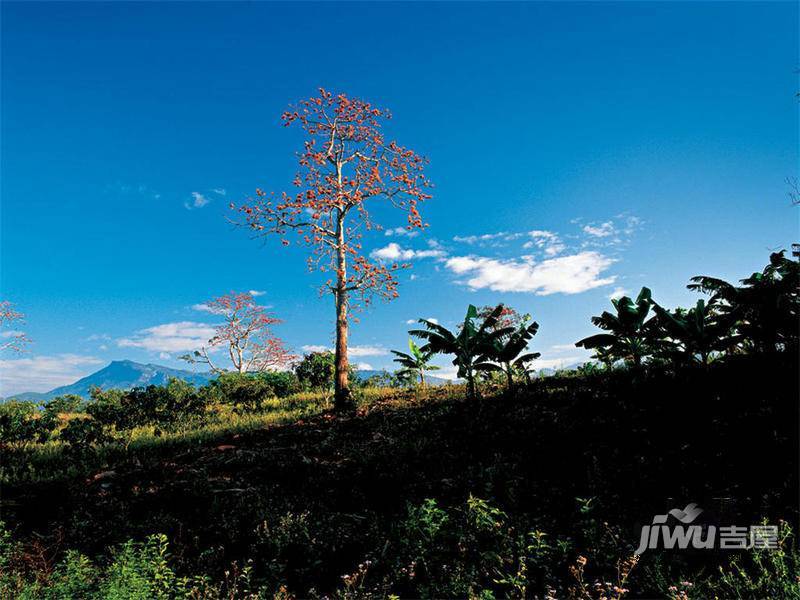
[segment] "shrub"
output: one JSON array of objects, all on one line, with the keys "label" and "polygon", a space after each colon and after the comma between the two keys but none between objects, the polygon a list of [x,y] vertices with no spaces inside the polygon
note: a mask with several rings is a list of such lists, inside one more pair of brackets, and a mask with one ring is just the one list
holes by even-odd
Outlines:
[{"label": "shrub", "polygon": [[306,354],[295,368],[295,372],[298,379],[303,385],[310,389],[329,389],[333,387],[335,370],[334,365],[335,357],[333,353],[329,351],[322,352],[313,352]]},{"label": "shrub", "polygon": [[258,374],[223,373],[215,380],[209,384],[210,395],[219,403],[232,405],[238,412],[249,412],[262,410],[265,401],[275,396],[275,390],[266,378]]},{"label": "shrub", "polygon": [[284,398],[298,392],[302,391],[302,386],[298,378],[293,372],[287,371],[268,371],[254,375],[258,380],[265,383],[271,387],[275,396],[279,398]]},{"label": "shrub", "polygon": [[68,395],[58,396],[50,400],[44,405],[44,409],[53,413],[73,413],[78,412],[82,409],[85,402],[81,396],[73,394],[66,394]]},{"label": "shrub", "polygon": [[71,419],[63,429],[59,432],[59,438],[66,444],[68,452],[74,456],[82,455],[94,446],[98,445],[108,440],[108,436],[104,430],[102,424],[92,417]]},{"label": "shrub", "polygon": [[7,444],[23,444],[46,440],[58,424],[57,414],[47,411],[40,413],[35,404],[28,401],[10,400],[4,403],[0,403],[0,442]]},{"label": "shrub", "polygon": [[207,394],[201,393],[190,384],[182,380],[172,378],[165,387],[152,385],[145,388],[135,388],[127,391],[117,390],[104,391],[96,388],[91,391],[93,401],[88,404],[86,412],[102,425],[108,427],[114,427],[118,430],[129,430],[137,427],[151,425],[157,428],[172,429],[179,423],[187,421],[198,421],[203,419],[209,399]]}]

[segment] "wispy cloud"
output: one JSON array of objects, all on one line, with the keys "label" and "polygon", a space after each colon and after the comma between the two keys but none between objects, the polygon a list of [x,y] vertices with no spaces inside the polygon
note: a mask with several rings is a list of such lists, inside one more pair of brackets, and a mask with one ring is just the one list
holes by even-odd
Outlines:
[{"label": "wispy cloud", "polygon": [[509,292],[526,292],[538,295],[548,295],[557,293],[574,294],[598,287],[611,284],[615,281],[615,277],[601,277],[602,273],[615,261],[597,252],[587,251],[576,254],[548,259],[538,263],[529,258],[505,260],[476,256],[458,256],[449,258],[445,263],[447,269],[457,275],[464,275],[468,278],[459,282],[474,290],[487,288],[494,291]]},{"label": "wispy cloud", "polygon": [[454,236],[452,241],[471,245],[476,244],[483,244],[500,241],[506,242],[518,239],[524,235],[521,233],[497,232],[478,235],[460,236]]},{"label": "wispy cloud", "polygon": [[209,204],[210,200],[203,194],[199,192],[191,192],[192,200],[184,203],[184,207],[188,210],[192,210],[194,209],[201,208]]},{"label": "wispy cloud", "polygon": [[586,234],[595,237],[602,238],[609,237],[616,234],[616,229],[613,222],[608,221],[598,224],[586,224],[582,229]]},{"label": "wispy cloud", "polygon": [[[348,356],[351,357],[378,356],[383,356],[388,355],[389,351],[385,348],[380,346],[359,346],[357,345],[348,347]],[[300,348],[305,352],[320,352],[333,351],[333,347],[322,345],[304,345]]]},{"label": "wispy cloud", "polygon": [[88,336],[84,341],[109,341],[113,338],[104,332],[100,334],[93,334]]},{"label": "wispy cloud", "polygon": [[528,236],[533,239],[523,244],[523,248],[528,249],[535,247],[540,249],[548,256],[554,256],[566,250],[566,245],[561,240],[559,236],[554,232],[541,230],[528,231]]},{"label": "wispy cloud", "polygon": [[124,183],[118,181],[118,182],[106,186],[105,193],[112,195],[132,196],[133,195],[139,196],[143,198],[157,200],[161,198],[161,193],[144,184],[133,185]]},{"label": "wispy cloud", "polygon": [[262,296],[266,294],[266,291],[258,290],[249,290],[249,294],[254,297],[257,297]]},{"label": "wispy cloud", "polygon": [[392,236],[398,236],[412,238],[416,237],[420,234],[418,229],[412,229],[410,230],[404,227],[397,227],[395,228],[390,228],[385,230],[385,236],[391,237]]},{"label": "wispy cloud", "polygon": [[371,254],[372,257],[379,260],[408,260],[422,258],[435,258],[444,257],[445,253],[443,250],[436,248],[428,250],[421,250],[405,249],[395,242],[391,242],[385,247],[375,250]]},{"label": "wispy cloud", "polygon": [[58,354],[47,356],[35,356],[0,360],[0,395],[6,397],[11,395],[29,391],[34,392],[46,392],[56,387],[69,384],[93,372],[104,361],[96,357],[71,354]]},{"label": "wispy cloud", "polygon": [[212,191],[216,194],[222,196],[226,196],[227,192],[227,190],[223,188],[214,188]]},{"label": "wispy cloud", "polygon": [[215,335],[215,328],[208,324],[189,321],[168,323],[140,330],[133,337],[117,339],[118,347],[139,348],[154,352],[178,352],[195,350],[207,344],[209,340]]}]

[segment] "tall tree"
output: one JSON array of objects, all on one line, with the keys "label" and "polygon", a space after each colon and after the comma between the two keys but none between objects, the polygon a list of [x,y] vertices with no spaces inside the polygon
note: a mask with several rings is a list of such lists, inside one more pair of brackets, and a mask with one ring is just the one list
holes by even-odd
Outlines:
[{"label": "tall tree", "polygon": [[[335,376],[335,404],[338,410],[352,406],[348,375],[348,317],[352,296],[368,304],[374,296],[390,299],[398,296],[395,271],[407,265],[373,263],[362,250],[361,240],[364,230],[381,229],[372,219],[367,207],[377,201],[382,201],[405,213],[408,230],[425,227],[418,210],[418,204],[431,196],[424,191],[431,186],[424,173],[427,161],[415,152],[383,137],[382,123],[391,116],[389,112],[364,101],[320,89],[318,96],[302,101],[281,116],[285,126],[298,125],[307,135],[302,152],[298,155],[299,169],[293,184],[299,189],[293,194],[284,192],[278,196],[257,189],[257,199],[237,208],[245,217],[247,225],[258,235],[276,234],[284,236],[291,228],[310,249],[309,268],[333,273],[322,289],[334,296],[336,317]],[[290,242],[283,237],[284,246]]]},{"label": "tall tree", "polygon": [[268,369],[284,367],[296,357],[287,350],[283,341],[272,333],[271,328],[282,321],[267,313],[265,308],[257,304],[250,293],[231,292],[205,303],[206,310],[223,318],[223,322],[216,327],[215,335],[208,341],[208,346],[180,358],[191,363],[206,363],[213,372],[220,373],[226,370],[213,363],[210,353],[216,347],[225,348],[234,370],[240,373],[253,372],[262,372]]},{"label": "tall tree", "polygon": [[30,340],[25,333],[11,328],[24,320],[24,315],[16,310],[11,302],[7,301],[0,301],[0,327],[5,331],[2,331],[2,341],[0,341],[0,351],[8,351],[18,353],[23,352]]}]

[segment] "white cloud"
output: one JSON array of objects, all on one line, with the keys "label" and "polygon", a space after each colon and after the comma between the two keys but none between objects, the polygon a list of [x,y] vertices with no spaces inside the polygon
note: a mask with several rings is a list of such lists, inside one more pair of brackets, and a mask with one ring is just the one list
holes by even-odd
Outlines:
[{"label": "white cloud", "polygon": [[[380,346],[356,346],[358,345],[348,347],[348,357],[381,356],[387,355],[388,351],[384,348]],[[305,345],[300,347],[305,352],[318,352],[333,351],[332,347],[321,345]]]},{"label": "white cloud", "polygon": [[371,254],[372,257],[380,260],[409,260],[413,258],[431,258],[442,257],[445,255],[444,251],[436,249],[428,250],[423,250],[403,249],[398,243],[392,242],[385,247],[375,250]]},{"label": "white cloud", "polygon": [[262,296],[266,294],[266,291],[258,290],[249,290],[249,294],[254,297],[257,297]]},{"label": "white cloud", "polygon": [[353,357],[374,356],[380,356],[387,355],[388,351],[384,348],[380,346],[351,346],[348,350],[348,355]]},{"label": "white cloud", "polygon": [[226,189],[222,188],[214,188],[212,191],[216,194],[218,195],[225,196],[227,193]]},{"label": "white cloud", "polygon": [[0,359],[0,396],[4,397],[24,392],[46,392],[56,387],[69,384],[95,371],[97,367],[106,362],[96,357],[71,354],[59,354],[50,356],[37,356],[9,359]]},{"label": "white cloud", "polygon": [[374,370],[373,366],[371,364],[364,362],[360,362],[356,363],[356,369],[361,370]]},{"label": "white cloud", "polygon": [[141,348],[153,352],[176,352],[196,350],[205,345],[215,334],[215,328],[208,324],[189,321],[183,321],[159,325],[141,330],[134,337],[118,339],[116,344],[121,347]]},{"label": "white cloud", "polygon": [[607,221],[598,225],[586,225],[582,228],[585,233],[591,236],[602,238],[614,235],[616,231],[614,224],[610,221]]},{"label": "white cloud", "polygon": [[419,230],[415,229],[410,230],[403,227],[398,227],[394,228],[390,228],[385,231],[385,236],[402,236],[411,238],[415,237],[419,235]]},{"label": "white cloud", "polygon": [[190,202],[185,202],[184,206],[187,210],[191,210],[195,208],[201,208],[209,204],[210,200],[206,196],[201,193],[197,192],[191,192],[193,200]]},{"label": "white cloud", "polygon": [[300,348],[305,352],[321,352],[332,351],[331,347],[320,345],[304,345]]},{"label": "white cloud", "polygon": [[555,256],[566,250],[566,246],[561,241],[559,236],[553,232],[541,230],[533,230],[528,232],[528,236],[534,239],[523,244],[523,248],[528,249],[535,246],[543,251],[548,256]]},{"label": "white cloud", "polygon": [[215,309],[204,303],[199,303],[191,306],[192,310],[201,312],[216,313]]},{"label": "white cloud", "polygon": [[474,256],[461,256],[449,258],[445,264],[450,271],[458,275],[465,275],[469,278],[460,282],[474,290],[488,288],[494,291],[509,292],[527,292],[539,295],[547,295],[557,293],[574,294],[615,282],[615,277],[600,278],[600,275],[615,261],[596,252],[588,251],[576,254],[547,259],[538,264],[529,258],[520,260],[503,260]]},{"label": "white cloud", "polygon": [[617,299],[628,294],[628,290],[624,288],[620,287],[616,287],[608,296],[609,299]]},{"label": "white cloud", "polygon": [[[438,319],[431,317],[427,317],[426,320],[436,324],[440,323]],[[410,319],[406,321],[406,324],[418,324],[418,319]]]},{"label": "white cloud", "polygon": [[171,356],[169,353],[165,352],[160,352],[159,354],[159,358],[163,360],[167,360],[171,358]]}]

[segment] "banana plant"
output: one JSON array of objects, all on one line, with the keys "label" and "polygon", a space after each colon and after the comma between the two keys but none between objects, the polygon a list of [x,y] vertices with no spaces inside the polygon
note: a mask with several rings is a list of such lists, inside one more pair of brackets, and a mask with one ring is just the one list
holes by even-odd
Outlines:
[{"label": "banana plant", "polygon": [[410,353],[405,353],[394,350],[390,351],[398,357],[393,360],[403,367],[398,371],[398,375],[418,376],[421,387],[425,385],[425,372],[439,370],[440,367],[430,364],[430,360],[434,356],[435,352],[428,350],[423,350],[415,344],[413,340],[409,338],[408,342]]},{"label": "banana plant", "polygon": [[720,314],[727,314],[734,320],[743,347],[762,352],[771,352],[798,346],[798,332],[797,323],[800,316],[800,298],[797,293],[800,286],[800,263],[785,257],[783,251],[771,254],[769,264],[760,272],[755,272],[751,276],[740,281],[741,285],[737,286],[720,279],[706,276],[693,277],[687,288],[711,295],[710,302],[715,303]]},{"label": "banana plant", "polygon": [[588,349],[599,349],[605,358],[612,357],[616,360],[625,360],[636,366],[641,365],[643,358],[650,353],[650,332],[652,325],[647,320],[652,304],[652,294],[648,288],[643,286],[635,302],[631,298],[624,296],[611,301],[616,311],[616,315],[605,310],[600,316],[594,316],[591,320],[594,325],[608,332],[591,336],[576,342],[576,346]]},{"label": "banana plant", "polygon": [[493,350],[495,341],[510,333],[509,328],[495,328],[504,306],[499,305],[479,324],[475,324],[478,317],[478,309],[473,305],[469,305],[463,324],[456,334],[441,325],[425,319],[418,320],[427,328],[409,331],[410,334],[426,341],[425,345],[421,347],[421,351],[454,355],[453,363],[458,369],[458,377],[465,379],[467,384],[469,398],[476,398],[475,374],[480,371],[500,370],[500,367],[492,362],[491,354]]},{"label": "banana plant", "polygon": [[539,352],[525,352],[530,341],[538,331],[539,324],[535,321],[528,325],[524,322],[505,336],[495,339],[493,349],[490,355],[492,359],[500,363],[507,379],[508,390],[512,389],[514,384],[513,375],[515,370],[523,372],[528,379],[529,373],[527,364],[541,356]]},{"label": "banana plant", "polygon": [[657,316],[659,330],[672,340],[667,348],[669,353],[677,353],[693,361],[697,361],[706,366],[712,354],[729,348],[740,340],[740,336],[731,335],[735,317],[730,313],[717,313],[714,302],[707,303],[701,298],[693,308],[686,310],[680,309],[670,311],[653,302],[653,309]]}]

